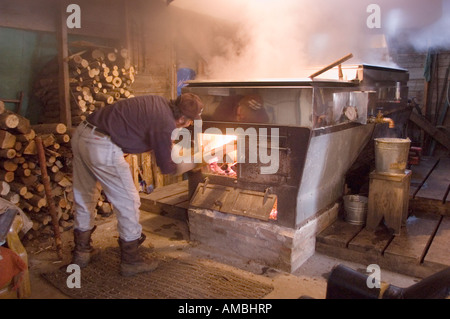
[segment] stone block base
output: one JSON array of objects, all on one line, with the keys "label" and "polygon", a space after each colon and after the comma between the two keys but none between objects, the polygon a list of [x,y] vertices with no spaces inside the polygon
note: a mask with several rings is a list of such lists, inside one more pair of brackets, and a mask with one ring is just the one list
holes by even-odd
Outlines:
[{"label": "stone block base", "polygon": [[236,215],[227,214],[212,210],[196,208],[192,208],[188,210],[189,221],[190,239],[212,247],[215,249],[234,254],[242,258],[252,260],[258,263],[277,269],[291,273],[298,269],[306,260],[314,254],[315,248],[316,235],[334,222],[338,216],[339,205],[335,204],[307,220],[297,229],[280,226],[273,222],[268,222]]}]

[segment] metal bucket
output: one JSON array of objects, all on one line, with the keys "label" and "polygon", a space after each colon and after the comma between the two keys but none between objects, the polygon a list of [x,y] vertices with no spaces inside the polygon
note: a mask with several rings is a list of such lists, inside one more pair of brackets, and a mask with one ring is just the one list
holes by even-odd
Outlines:
[{"label": "metal bucket", "polygon": [[368,197],[357,195],[347,195],[343,197],[344,202],[345,220],[349,223],[355,225],[365,225],[366,221],[368,206]]},{"label": "metal bucket", "polygon": [[404,174],[407,166],[409,152],[411,140],[410,139],[392,138],[375,138],[375,170],[379,173],[383,173]]}]

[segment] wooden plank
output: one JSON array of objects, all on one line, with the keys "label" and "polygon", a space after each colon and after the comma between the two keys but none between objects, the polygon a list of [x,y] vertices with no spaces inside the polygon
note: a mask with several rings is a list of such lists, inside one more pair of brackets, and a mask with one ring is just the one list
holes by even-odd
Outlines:
[{"label": "wooden plank", "polygon": [[353,250],[375,254],[382,254],[389,243],[394,237],[392,233],[388,231],[386,227],[380,226],[374,232],[369,230],[365,228],[360,231],[349,243],[348,248]]},{"label": "wooden plank", "polygon": [[139,176],[141,175],[139,174],[140,168],[138,163],[138,159],[137,155],[133,154],[132,156],[131,154],[131,164],[132,162],[131,168],[132,174],[136,189],[139,191],[140,189]]},{"label": "wooden plank", "polygon": [[151,152],[141,153],[140,156],[143,179],[146,183],[146,185],[154,185],[153,175],[152,166],[151,161],[152,163],[151,156]]},{"label": "wooden plank", "polygon": [[441,222],[434,238],[426,255],[424,260],[424,264],[427,265],[441,267],[450,266],[450,217],[444,217]]},{"label": "wooden plank", "polygon": [[188,187],[188,181],[186,180],[182,181],[181,182],[155,188],[155,190],[149,195],[153,194],[164,193],[168,193],[172,192],[178,188],[181,189],[187,189]]},{"label": "wooden plank", "polygon": [[188,199],[188,191],[186,191],[180,194],[175,194],[171,196],[164,198],[158,201],[159,203],[164,204],[176,206],[181,203],[186,202]]},{"label": "wooden plank", "polygon": [[155,189],[156,190],[149,194],[140,193],[141,203],[141,209],[145,211],[159,213],[163,211],[167,211],[171,205],[178,209],[179,208],[185,210],[189,207],[188,194],[188,180],[177,183]]},{"label": "wooden plank", "polygon": [[[446,194],[446,191],[450,182],[450,158],[441,158],[435,169],[433,171],[428,178],[425,185],[418,191],[415,197],[418,198],[437,199],[435,200],[443,201]],[[450,198],[447,198],[446,201],[450,202]]]},{"label": "wooden plank", "polygon": [[410,189],[410,196],[413,196],[419,188],[428,187],[428,182],[424,179],[428,179],[427,176],[431,171],[433,167],[439,159],[432,157],[421,157],[419,165],[412,165],[411,167],[412,173]]},{"label": "wooden plank", "polygon": [[316,238],[317,242],[334,246],[335,247],[347,247],[348,244],[355,235],[359,233],[363,226],[353,225],[338,219],[331,225],[319,234]]},{"label": "wooden plank", "polygon": [[188,209],[190,205],[190,201],[187,201],[179,203],[175,206],[183,209],[185,209],[187,210]]},{"label": "wooden plank", "polygon": [[171,197],[175,195],[179,195],[188,192],[188,180],[173,184],[172,184],[155,189],[152,193],[141,196],[145,198],[145,199],[157,202],[165,198]]},{"label": "wooden plank", "polygon": [[426,218],[421,218],[414,216],[410,216],[407,221],[405,227],[402,228],[400,235],[395,237],[384,252],[384,257],[394,260],[401,260],[402,262],[409,261],[410,263],[419,264],[421,261],[429,243],[431,235],[434,233],[439,221],[439,216],[430,215]]},{"label": "wooden plank", "polygon": [[156,190],[150,194],[140,194],[141,200],[141,210],[168,216],[179,220],[186,221],[187,217],[187,210],[190,203],[188,199],[188,180],[154,189]]},{"label": "wooden plank", "polygon": [[426,267],[420,264],[411,263],[409,259],[395,258],[385,258],[384,256],[376,254],[358,251],[342,247],[338,247],[318,242],[316,242],[316,252],[318,252],[332,257],[357,263],[364,265],[375,264],[379,265],[382,269],[414,277],[425,278],[437,272],[436,269],[430,267]]},{"label": "wooden plank", "polygon": [[153,178],[155,190],[156,189],[163,186],[164,186],[164,178],[162,173],[156,162],[156,159],[154,155],[154,153],[152,150],[151,155],[151,169],[153,173]]},{"label": "wooden plank", "polygon": [[438,129],[428,121],[425,117],[418,114],[414,112],[411,112],[410,119],[410,120],[416,124],[432,137],[434,139],[445,147],[449,150],[450,150],[450,137],[448,137],[446,133]]},{"label": "wooden plank", "polygon": [[133,180],[135,186],[138,191],[140,190],[139,179],[139,175],[138,170],[139,168],[137,164],[137,159],[136,155],[130,154],[129,154],[124,157],[128,164],[130,168],[130,172],[132,176]]},{"label": "wooden plank", "polygon": [[159,205],[161,209],[159,213],[161,215],[187,222],[188,212],[186,208],[178,206],[162,204]]},{"label": "wooden plank", "polygon": [[[374,263],[379,265],[383,269],[407,275],[421,278],[425,278],[433,274],[442,269],[442,264],[437,264],[430,262],[419,263],[431,240],[436,227],[439,221],[439,217],[432,214],[422,218],[410,217],[407,227],[409,232],[403,231],[401,236],[396,236],[393,240],[389,242],[388,233],[372,233],[372,238],[365,228],[353,235],[344,229],[348,227],[343,221],[339,220],[318,235],[316,239],[316,252],[322,253],[329,256],[366,265]],[[441,248],[436,246],[436,250],[438,254],[450,255]],[[449,238],[442,237],[442,244],[448,246]],[[388,246],[383,255],[379,252],[384,250],[382,247],[387,240]],[[448,225],[443,227],[447,231],[450,229]],[[358,226],[349,225],[354,227]]]},{"label": "wooden plank", "polygon": [[409,203],[409,207],[413,213],[432,213],[440,215],[450,216],[450,203],[448,200],[444,205],[441,200],[422,198],[413,198],[415,199],[410,199]]}]

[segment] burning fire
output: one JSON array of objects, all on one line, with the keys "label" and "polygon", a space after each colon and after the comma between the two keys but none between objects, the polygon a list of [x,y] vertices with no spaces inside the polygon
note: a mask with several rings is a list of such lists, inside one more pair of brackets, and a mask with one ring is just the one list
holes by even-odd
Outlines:
[{"label": "burning fire", "polygon": [[[207,168],[209,173],[228,177],[237,178],[236,166],[237,162],[237,143],[238,137],[234,135],[218,134],[202,133],[200,141],[203,151],[204,157],[208,164]],[[271,220],[277,220],[277,200],[275,203],[270,213],[269,218]]]},{"label": "burning fire", "polygon": [[[232,135],[216,134],[202,133],[202,145],[204,154],[208,155],[211,157],[208,161],[208,167],[210,172],[214,174],[236,178],[237,174],[235,170],[235,166],[237,163],[237,147],[236,142],[239,137]],[[223,162],[224,158],[231,161],[231,163]]]},{"label": "burning fire", "polygon": [[219,166],[217,159],[216,161],[212,160],[209,164],[209,168],[211,172],[218,175],[222,175],[230,177],[237,177],[237,175],[233,168],[236,164],[236,163],[233,164],[225,163]]},{"label": "burning fire", "polygon": [[275,201],[275,203],[273,207],[269,216],[269,219],[272,220],[277,220],[277,212],[278,214],[277,207],[277,201]]}]

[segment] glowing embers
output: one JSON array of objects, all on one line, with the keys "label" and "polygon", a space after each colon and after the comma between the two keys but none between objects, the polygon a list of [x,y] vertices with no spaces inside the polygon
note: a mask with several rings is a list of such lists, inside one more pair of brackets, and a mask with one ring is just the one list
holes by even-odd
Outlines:
[{"label": "glowing embers", "polygon": [[232,164],[228,163],[218,164],[217,161],[212,161],[214,162],[210,162],[208,166],[210,173],[218,175],[220,175],[237,178],[237,176],[236,171],[235,173],[234,167],[237,163]]},{"label": "glowing embers", "polygon": [[201,136],[201,143],[203,151],[204,160],[209,164],[205,169],[207,173],[229,177],[237,178],[236,166],[237,162],[237,141],[238,137],[234,135],[216,134],[203,133]]},{"label": "glowing embers", "polygon": [[278,215],[277,206],[277,200],[276,200],[274,205],[270,213],[269,218],[271,220],[277,220],[277,213]]}]

